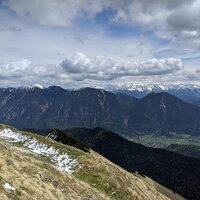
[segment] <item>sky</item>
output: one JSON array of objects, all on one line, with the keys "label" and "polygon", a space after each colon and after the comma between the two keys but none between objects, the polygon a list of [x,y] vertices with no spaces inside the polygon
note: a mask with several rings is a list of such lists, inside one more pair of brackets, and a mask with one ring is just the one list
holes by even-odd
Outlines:
[{"label": "sky", "polygon": [[157,0],[42,0],[0,0],[0,87],[31,85],[38,84],[45,86],[58,85],[67,88],[121,86],[133,83],[163,83],[167,84],[175,83],[200,84],[200,0],[167,0],[163,1]]}]

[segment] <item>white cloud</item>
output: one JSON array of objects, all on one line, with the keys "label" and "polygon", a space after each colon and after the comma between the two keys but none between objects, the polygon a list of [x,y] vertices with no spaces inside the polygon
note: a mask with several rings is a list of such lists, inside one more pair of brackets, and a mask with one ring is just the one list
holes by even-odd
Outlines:
[{"label": "white cloud", "polygon": [[61,72],[61,68],[59,66],[53,65],[41,65],[32,63],[31,61],[27,59],[23,59],[23,60],[18,61],[0,65],[0,75],[1,79],[16,79],[14,80],[20,79],[24,79],[25,81],[29,81],[44,78],[54,78],[58,77]]},{"label": "white cloud", "polygon": [[[0,41],[1,45],[0,50],[1,58],[0,62],[10,64],[0,64],[0,76],[3,81],[2,84],[8,84],[12,80],[13,84],[39,83],[48,85],[55,84],[70,84],[74,85],[79,84],[89,84],[90,86],[98,82],[98,84],[107,84],[105,80],[121,84],[124,80],[131,81],[133,79],[139,81],[147,80],[151,81],[158,80],[164,81],[177,79],[186,80],[199,79],[195,74],[195,69],[199,69],[200,26],[199,21],[200,0],[175,0],[177,1],[167,0],[163,1],[157,0],[58,0],[33,0],[29,1],[25,0],[3,0],[6,7],[17,14],[14,15],[4,7],[0,12]],[[102,24],[95,23],[95,16],[107,8],[113,11],[113,15],[108,15],[112,23],[118,26],[110,26],[110,22],[106,22]],[[80,26],[77,20],[85,20],[86,17],[88,22],[85,27]],[[128,29],[123,29],[124,25],[133,28],[128,34],[123,34]],[[169,39],[166,41],[161,40],[156,40],[150,32],[154,33],[156,37]],[[78,54],[71,56],[72,52],[84,52],[84,54]],[[186,69],[182,71],[183,65],[182,61],[177,58],[182,58]],[[13,60],[19,60],[25,58],[29,59],[16,62],[10,62]],[[118,36],[119,29],[123,31],[122,36]],[[163,58],[165,59],[151,59],[152,57]],[[171,49],[159,54],[164,49]],[[195,56],[195,63],[191,58]],[[189,49],[189,52],[185,52],[184,49]],[[61,65],[57,64],[62,60]],[[186,75],[188,71],[190,77]],[[111,29],[117,27],[114,31]],[[95,55],[103,55],[98,57]],[[135,32],[135,34],[129,34]]]},{"label": "white cloud", "polygon": [[113,17],[112,21],[114,22],[127,24],[131,26],[134,25],[141,27],[146,30],[152,31],[156,36],[161,38],[173,40],[174,39],[178,39],[186,41],[184,37],[182,37],[182,33],[186,32],[184,31],[191,32],[192,36],[195,30],[195,35],[200,34],[200,25],[199,21],[200,17],[200,0],[194,0],[190,1],[182,0],[174,1],[168,0],[164,1],[154,0],[150,1],[146,0],[135,0],[130,2],[125,6],[117,9],[117,14]]},{"label": "white cloud", "polygon": [[[115,21],[120,21],[126,23],[130,23],[143,24],[152,26],[154,24],[159,23],[166,20],[167,17],[171,15],[174,10],[176,15],[178,10],[182,15],[181,9],[183,6],[185,10],[186,9],[185,5],[191,5],[195,0],[187,1],[189,0],[175,0],[177,1],[166,0],[161,2],[160,0],[151,0],[153,1],[145,0],[83,0],[43,0],[34,0],[30,1],[24,0],[5,0],[4,3],[6,5],[12,10],[22,17],[28,18],[42,25],[59,26],[69,26],[73,21],[75,19],[82,16],[89,17],[93,17],[97,14],[108,8],[112,8],[116,13],[113,19]],[[198,2],[198,0],[195,1]]]},{"label": "white cloud", "polygon": [[178,58],[168,58],[159,60],[154,58],[139,63],[130,61],[118,62],[114,60],[108,58],[102,57],[98,57],[90,58],[82,53],[77,53],[72,56],[66,59],[61,62],[62,68],[68,73],[76,80],[92,79],[101,80],[109,80],[116,79],[120,77],[133,76],[142,76],[159,75],[163,75],[172,73],[183,69],[182,61]]},{"label": "white cloud", "polygon": [[41,25],[56,26],[70,26],[74,19],[79,17],[86,16],[90,17],[96,15],[97,13],[102,11],[106,3],[105,2],[107,1],[103,0],[104,1],[88,0],[83,1],[81,0],[50,0],[52,1],[46,0],[33,0],[29,1],[25,0],[6,0],[4,4],[7,6],[21,17],[29,18],[31,20]]},{"label": "white cloud", "polygon": [[1,69],[8,71],[12,73],[13,72],[19,71],[23,71],[29,67],[31,63],[32,62],[26,59],[22,59],[24,60],[8,63],[10,64],[4,64]]},{"label": "white cloud", "polygon": [[151,59],[141,62],[126,61],[122,62],[100,56],[93,57],[89,57],[81,53],[77,53],[73,56],[65,59],[59,65],[53,64],[43,65],[37,64],[26,59],[23,60],[0,65],[0,82],[1,86],[9,86],[32,85],[38,83],[45,86],[54,85],[59,85],[64,87],[77,88],[89,86],[97,86],[104,87],[111,84],[114,86],[120,86],[124,84],[128,84],[133,82],[138,83],[145,83],[162,82],[166,83],[173,82],[174,80],[185,83],[198,83],[200,80],[200,70],[189,71],[183,67],[183,64],[180,58]]},{"label": "white cloud", "polygon": [[79,19],[86,17],[94,19],[94,17],[105,9],[111,8],[114,12],[111,21],[115,23],[123,23],[130,26],[138,26],[143,28],[143,29],[152,31],[157,37],[171,39],[169,40],[179,39],[185,41],[187,41],[184,36],[184,32],[187,31],[191,36],[195,31],[199,38],[195,37],[193,44],[199,41],[200,27],[199,19],[200,17],[200,0],[175,0],[177,1],[167,0],[163,1],[157,0],[86,0],[41,0],[33,0],[29,1],[25,0],[5,0],[4,3],[8,8],[15,12],[19,16],[27,20],[28,19],[41,25],[52,26],[62,26],[64,27],[72,25],[75,19]]}]

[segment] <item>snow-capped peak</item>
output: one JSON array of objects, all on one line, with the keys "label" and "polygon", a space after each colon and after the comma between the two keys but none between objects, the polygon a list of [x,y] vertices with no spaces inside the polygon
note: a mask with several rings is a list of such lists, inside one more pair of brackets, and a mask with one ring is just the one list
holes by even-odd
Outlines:
[{"label": "snow-capped peak", "polygon": [[40,88],[40,89],[44,89],[44,87],[38,84],[34,84],[36,85],[33,85],[33,87]]},{"label": "snow-capped peak", "polygon": [[42,90],[42,89],[46,88],[41,85],[37,84],[34,85],[32,85],[19,87],[19,89],[29,89],[27,90],[32,89],[33,89],[37,88]]},{"label": "snow-capped peak", "polygon": [[178,97],[185,97],[187,96],[196,97],[200,98],[200,84],[189,84],[177,83],[169,84],[161,83],[147,84],[143,84],[131,83],[133,84],[125,85],[124,85],[120,87],[110,87],[106,89],[115,93],[118,92],[123,93],[139,98],[141,98],[152,92],[156,93],[163,92],[167,92]]},{"label": "snow-capped peak", "polygon": [[122,86],[120,89],[125,89],[131,91],[138,91],[142,92],[143,91],[153,92],[166,91],[170,90],[189,89],[200,89],[200,85],[188,84],[177,83],[171,84],[165,84],[161,83],[153,84],[138,84],[130,83],[132,84]]}]

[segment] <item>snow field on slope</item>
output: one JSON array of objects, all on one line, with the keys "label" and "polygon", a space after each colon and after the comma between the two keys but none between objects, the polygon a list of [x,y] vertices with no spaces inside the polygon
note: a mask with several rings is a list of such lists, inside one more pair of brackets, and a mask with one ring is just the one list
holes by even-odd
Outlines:
[{"label": "snow field on slope", "polygon": [[67,153],[60,153],[59,150],[53,147],[43,143],[39,141],[35,138],[21,134],[22,133],[12,131],[11,129],[4,129],[0,131],[0,137],[5,139],[10,142],[22,142],[24,147],[28,148],[31,152],[48,157],[54,164],[56,168],[64,172],[71,173],[73,173],[73,167],[78,165],[78,161],[76,159],[72,159]]}]

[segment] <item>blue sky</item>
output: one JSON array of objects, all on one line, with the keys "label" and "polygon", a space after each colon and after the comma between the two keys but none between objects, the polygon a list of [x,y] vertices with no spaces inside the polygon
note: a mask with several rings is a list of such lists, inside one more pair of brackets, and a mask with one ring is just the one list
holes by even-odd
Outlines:
[{"label": "blue sky", "polygon": [[74,87],[97,86],[103,87],[107,85],[120,86],[125,84],[138,83],[160,83],[158,82],[170,83],[174,81],[184,83],[192,83],[199,84],[200,70],[199,66],[200,60],[200,23],[198,23],[200,16],[200,0],[191,0],[193,1],[179,0],[175,1],[167,0],[163,2],[158,0],[80,0],[42,0],[0,0],[0,52],[1,58],[0,63],[1,85],[5,86],[24,85],[34,84],[38,83],[46,86],[54,84],[66,87]]}]

